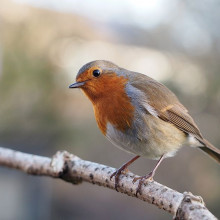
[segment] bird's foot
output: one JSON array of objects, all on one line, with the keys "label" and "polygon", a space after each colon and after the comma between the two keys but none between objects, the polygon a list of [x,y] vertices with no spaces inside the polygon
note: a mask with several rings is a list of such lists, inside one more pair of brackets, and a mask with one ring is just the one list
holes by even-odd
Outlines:
[{"label": "bird's foot", "polygon": [[141,190],[142,184],[143,184],[145,180],[153,180],[153,179],[155,172],[151,171],[148,175],[143,176],[134,178],[132,182],[135,183],[138,179],[139,181],[139,182],[136,192],[136,197],[138,194],[138,192],[141,196]]},{"label": "bird's foot", "polygon": [[110,176],[110,180],[113,178],[111,177],[115,177],[115,188],[117,192],[119,190],[117,189],[119,185],[119,178],[123,171],[126,171],[127,173],[128,169],[126,168],[141,156],[138,155],[136,156],[130,160],[128,162],[124,164],[118,169]]},{"label": "bird's foot", "polygon": [[128,171],[127,166],[124,166],[124,165],[118,169],[110,176],[110,181],[114,176],[115,178],[115,187],[116,191],[118,191],[119,183],[119,179],[120,175],[124,172],[127,172]]}]

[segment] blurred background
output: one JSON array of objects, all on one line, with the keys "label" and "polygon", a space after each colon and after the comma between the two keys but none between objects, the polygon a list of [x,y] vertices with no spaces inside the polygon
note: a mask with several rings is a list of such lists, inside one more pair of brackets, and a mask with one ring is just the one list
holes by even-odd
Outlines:
[{"label": "blurred background", "polygon": [[[82,158],[111,166],[118,167],[133,156],[116,148],[102,136],[96,125],[91,104],[79,90],[71,90],[67,87],[75,81],[76,74],[80,67],[87,62],[97,59],[109,60],[127,69],[142,72],[162,82],[175,92],[181,101],[189,110],[206,138],[216,146],[220,147],[220,32],[219,24],[220,18],[220,6],[218,0],[189,1],[167,0],[121,0],[102,1],[94,0],[53,0],[48,1],[40,0],[1,0],[0,13],[0,146],[10,148],[29,153],[51,157],[58,150],[66,150]],[[54,179],[30,176],[18,171],[0,167],[0,220],[80,219],[172,219],[170,215],[149,204],[103,188],[86,183],[76,186]],[[198,150],[186,147],[179,151],[176,157],[165,160],[155,176],[155,180],[181,192],[188,191],[202,196],[211,212],[220,218],[220,166]],[[130,170],[140,175],[148,173],[156,162],[142,158],[131,166]]]}]

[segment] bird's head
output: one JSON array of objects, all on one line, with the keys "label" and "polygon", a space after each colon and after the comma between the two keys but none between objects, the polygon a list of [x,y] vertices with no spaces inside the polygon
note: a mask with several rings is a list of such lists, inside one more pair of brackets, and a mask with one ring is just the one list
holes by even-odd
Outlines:
[{"label": "bird's head", "polygon": [[68,88],[81,88],[83,91],[89,98],[93,103],[98,99],[104,97],[108,96],[113,92],[118,90],[122,90],[124,91],[125,86],[128,80],[127,78],[123,76],[118,74],[120,69],[118,66],[108,61],[101,60],[97,60],[88,63],[83,66],[79,71],[76,77],[76,83],[71,84]]}]

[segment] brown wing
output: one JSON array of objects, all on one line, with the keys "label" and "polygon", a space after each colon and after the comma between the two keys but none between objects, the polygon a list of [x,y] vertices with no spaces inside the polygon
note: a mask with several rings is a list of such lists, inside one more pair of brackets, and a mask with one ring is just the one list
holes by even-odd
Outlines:
[{"label": "brown wing", "polygon": [[203,138],[197,126],[192,118],[188,113],[188,110],[180,103],[178,99],[173,92],[170,91],[167,87],[151,78],[141,74],[132,79],[133,80],[132,85],[145,93],[149,104],[155,109],[158,114],[158,117],[165,121],[171,123],[181,130],[185,132],[185,133],[192,134],[201,140]]},{"label": "brown wing", "polygon": [[165,111],[161,110],[157,113],[159,113],[159,118],[160,118],[173,124],[178,128],[183,131],[194,135],[200,139],[204,139],[203,138],[197,126],[192,118],[187,112],[182,109],[176,104],[171,108]]}]

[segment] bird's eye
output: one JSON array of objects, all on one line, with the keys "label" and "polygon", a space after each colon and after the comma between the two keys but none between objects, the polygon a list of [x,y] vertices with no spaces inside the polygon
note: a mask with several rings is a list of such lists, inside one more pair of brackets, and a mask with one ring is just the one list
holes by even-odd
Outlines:
[{"label": "bird's eye", "polygon": [[95,77],[99,77],[101,73],[99,69],[95,69],[93,72],[93,76]]}]

